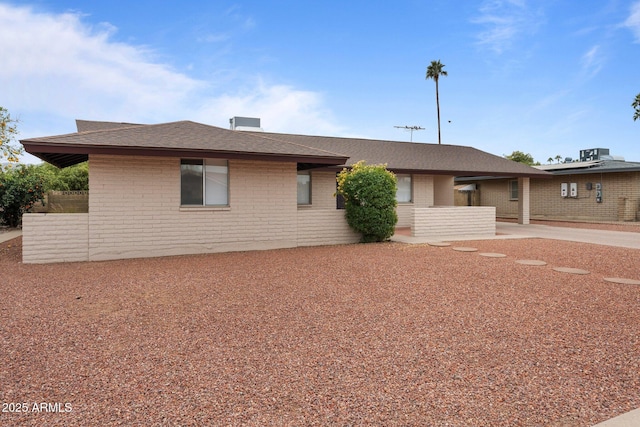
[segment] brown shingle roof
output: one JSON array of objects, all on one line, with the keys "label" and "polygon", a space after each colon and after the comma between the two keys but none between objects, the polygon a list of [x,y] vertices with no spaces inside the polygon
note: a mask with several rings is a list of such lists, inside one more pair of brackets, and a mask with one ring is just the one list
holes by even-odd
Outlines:
[{"label": "brown shingle roof", "polygon": [[71,134],[21,140],[26,151],[58,166],[64,167],[85,160],[89,154],[153,155],[191,157],[214,157],[282,160],[327,165],[339,165],[345,162],[348,156],[318,148],[308,147],[292,142],[264,138],[248,133],[235,131],[188,121],[181,121],[154,125],[121,124],[121,126],[108,129],[79,132]]},{"label": "brown shingle roof", "polygon": [[63,167],[86,160],[90,154],[151,155],[186,157],[214,157],[293,161],[313,167],[325,166],[339,167],[363,160],[370,164],[386,163],[389,169],[399,172],[441,174],[461,176],[475,175],[549,177],[551,174],[467,146],[445,145],[386,141],[365,139],[238,131],[186,121],[149,125],[121,123],[80,121],[77,122],[79,133],[21,140],[27,151],[55,165]]},{"label": "brown shingle roof", "polygon": [[260,133],[255,132],[265,138],[272,138],[330,151],[339,151],[350,155],[347,165],[351,165],[360,160],[364,160],[370,164],[386,164],[389,169],[400,172],[425,172],[460,176],[475,175],[509,176],[550,177],[551,175],[531,167],[467,146],[447,145],[390,141],[335,137],[309,136],[288,134]]}]

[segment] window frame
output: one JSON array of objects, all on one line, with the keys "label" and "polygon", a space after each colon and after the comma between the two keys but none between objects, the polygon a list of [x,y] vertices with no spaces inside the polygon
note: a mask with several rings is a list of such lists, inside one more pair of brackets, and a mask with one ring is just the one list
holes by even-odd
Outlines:
[{"label": "window frame", "polygon": [[[519,188],[518,181],[517,179],[515,180],[509,180],[508,184],[509,200],[512,201],[518,201],[519,199]],[[514,189],[515,191],[515,198],[514,195]]]},{"label": "window frame", "polygon": [[[229,193],[230,187],[230,171],[228,159],[218,158],[180,158],[180,208],[214,208],[228,208],[230,195]],[[214,162],[223,162],[226,169],[226,177],[224,199],[225,197],[224,203],[207,203],[207,160]],[[202,190],[201,198],[201,203],[183,203],[183,190],[184,192],[183,183],[184,176],[183,173],[183,165],[199,165],[201,168],[200,172],[202,176],[201,186]],[[223,166],[220,164],[212,164],[208,166]]]},{"label": "window frame", "polygon": [[411,174],[396,174],[395,173],[398,184],[400,182],[400,178],[409,178],[409,200],[407,201],[400,201],[398,198],[398,193],[400,190],[399,184],[397,187],[396,195],[396,199],[398,203],[409,204],[413,203],[413,175]]},{"label": "window frame", "polygon": [[307,197],[308,201],[301,203],[299,197],[299,187],[297,193],[297,206],[312,206],[312,184],[313,180],[312,176],[311,171],[307,170],[299,170],[296,175],[297,181],[297,185],[299,186],[300,182],[298,177],[303,176],[308,176],[308,192]]}]

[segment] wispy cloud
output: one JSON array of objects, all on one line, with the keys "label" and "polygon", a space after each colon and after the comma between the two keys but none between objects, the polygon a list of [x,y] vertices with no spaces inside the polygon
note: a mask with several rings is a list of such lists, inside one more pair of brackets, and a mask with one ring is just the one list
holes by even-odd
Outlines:
[{"label": "wispy cloud", "polygon": [[640,43],[640,1],[636,1],[631,7],[630,14],[626,20],[623,25],[631,30],[634,34],[636,43]]},{"label": "wispy cloud", "polygon": [[538,27],[538,15],[529,8],[524,0],[486,0],[479,9],[480,15],[472,20],[473,23],[480,25],[485,28],[477,36],[479,44],[488,48],[498,54],[502,53],[510,48],[518,37],[524,34],[533,32]]},{"label": "wispy cloud", "polygon": [[116,42],[112,39],[118,29],[108,24],[92,26],[83,21],[84,17],[78,13],[53,14],[40,12],[32,8],[0,4],[0,38],[3,42],[3,64],[0,68],[0,86],[2,90],[2,105],[10,109],[13,114],[32,118],[21,122],[22,134],[32,134],[27,128],[38,128],[42,122],[55,120],[72,122],[74,118],[144,122],[156,122],[187,119],[222,125],[233,115],[258,115],[263,117],[266,130],[292,130],[291,124],[324,133],[333,133],[336,129],[319,93],[276,83],[268,84],[255,75],[232,76],[235,80],[233,85],[214,85],[178,71],[158,60],[152,48]]},{"label": "wispy cloud", "polygon": [[582,74],[587,78],[591,78],[598,74],[602,68],[604,63],[604,55],[599,45],[595,45],[584,54],[581,59],[582,65]]}]

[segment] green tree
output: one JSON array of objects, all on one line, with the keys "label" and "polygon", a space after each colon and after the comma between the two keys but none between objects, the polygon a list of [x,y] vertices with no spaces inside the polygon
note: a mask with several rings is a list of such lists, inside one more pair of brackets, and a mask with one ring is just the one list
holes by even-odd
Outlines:
[{"label": "green tree", "polygon": [[554,160],[553,157],[549,157],[547,160],[550,165],[553,161]]},{"label": "green tree", "polygon": [[44,203],[45,184],[43,175],[38,171],[38,167],[34,165],[20,165],[5,171],[0,171],[0,223],[4,223],[10,227],[18,227],[21,223],[23,213],[29,210],[38,201]]},{"label": "green tree", "polygon": [[386,169],[386,165],[367,165],[363,160],[352,166],[351,170],[343,169],[338,175],[338,194],[344,196],[347,221],[350,227],[362,235],[361,242],[378,242],[386,240],[393,235],[398,219],[395,209],[397,205],[396,197],[397,187],[397,180],[394,174]]},{"label": "green tree", "polygon": [[562,161],[562,156],[558,154],[558,155],[555,156],[555,161],[556,159],[557,163],[560,163],[561,159]]},{"label": "green tree", "polygon": [[45,191],[77,191],[88,190],[88,163],[84,162],[79,164],[61,169],[47,163],[42,164],[38,166],[39,172],[43,176],[45,185]]},{"label": "green tree", "polygon": [[640,92],[635,98],[632,104],[632,106],[634,109],[635,110],[633,118],[634,121],[640,119]]},{"label": "green tree", "polygon": [[444,69],[444,64],[439,61],[431,61],[430,65],[427,67],[426,74],[426,79],[432,79],[435,81],[436,89],[437,115],[438,125],[438,143],[441,144],[440,116],[439,97],[439,80],[440,76],[446,76],[449,74]]},{"label": "green tree", "polygon": [[509,155],[504,155],[504,157],[510,160],[532,166],[540,165],[540,163],[535,161],[532,155],[528,153],[520,152],[522,151],[514,151]]},{"label": "green tree", "polygon": [[22,147],[13,145],[14,139],[18,132],[17,129],[17,120],[12,119],[7,109],[0,106],[0,162],[6,157],[9,162],[15,163],[19,162],[18,155],[22,153]]}]

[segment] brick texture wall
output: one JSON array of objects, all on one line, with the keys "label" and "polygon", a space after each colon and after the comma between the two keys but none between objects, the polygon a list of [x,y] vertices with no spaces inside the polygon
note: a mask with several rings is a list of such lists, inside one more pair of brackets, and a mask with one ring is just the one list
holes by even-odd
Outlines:
[{"label": "brick texture wall", "polygon": [[464,235],[483,236],[495,236],[495,208],[491,207],[435,207],[433,208],[416,208],[414,211],[414,226],[412,229],[412,235],[416,237],[432,237],[437,238],[452,237]]},{"label": "brick texture wall", "polygon": [[22,235],[23,263],[39,263],[62,262],[85,261],[89,260],[88,247],[89,232],[88,225],[88,214],[69,214],[57,213],[53,214],[39,213],[29,213],[23,215],[23,231]]},{"label": "brick texture wall", "polygon": [[291,247],[296,246],[296,226],[297,212],[295,163],[284,163],[229,160],[229,208],[180,208],[180,160],[176,158],[150,157],[133,157],[96,155],[90,157],[89,167],[91,192],[89,203],[89,256],[91,260],[97,260],[229,251]]},{"label": "brick texture wall", "polygon": [[[604,221],[629,221],[640,220],[640,172],[622,172],[618,173],[606,173],[582,174],[555,176],[550,179],[530,179],[530,198],[531,218],[538,219],[558,219]],[[509,179],[498,179],[494,180],[477,181],[481,206],[495,206],[497,217],[517,217],[518,211],[518,202],[509,200]],[[561,198],[561,183],[576,183],[578,190],[577,198]],[[602,183],[602,203],[596,203],[596,183]],[[591,184],[592,190],[587,190],[587,183]]]}]

